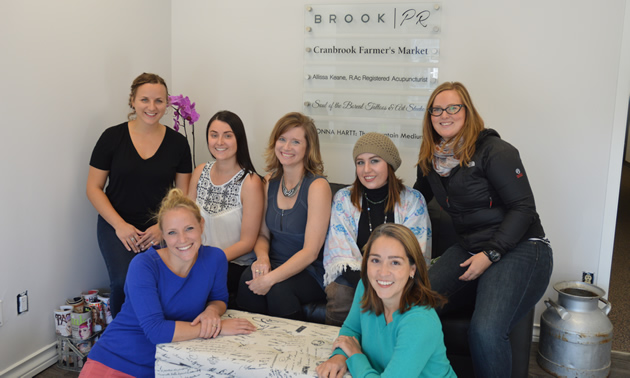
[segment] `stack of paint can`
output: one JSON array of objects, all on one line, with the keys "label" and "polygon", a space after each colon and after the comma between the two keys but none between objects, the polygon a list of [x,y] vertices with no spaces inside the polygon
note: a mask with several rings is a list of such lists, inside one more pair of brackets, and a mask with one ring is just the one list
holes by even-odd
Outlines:
[{"label": "stack of paint can", "polygon": [[55,324],[56,328],[56,334],[61,336],[68,337],[72,336],[71,319],[71,315],[73,311],[73,306],[69,305],[63,305],[58,309],[54,311]]},{"label": "stack of paint can", "polygon": [[99,335],[112,320],[109,304],[109,293],[101,293],[97,290],[89,290],[76,297],[67,299],[65,305],[54,311],[54,317],[58,342],[58,351],[59,357],[57,365],[65,369],[80,371],[93,344],[97,340]]}]

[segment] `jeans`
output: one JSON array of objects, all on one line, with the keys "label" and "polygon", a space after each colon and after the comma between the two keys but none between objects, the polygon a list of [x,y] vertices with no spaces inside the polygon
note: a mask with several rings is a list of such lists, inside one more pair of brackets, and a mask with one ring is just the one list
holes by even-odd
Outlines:
[{"label": "jeans", "polygon": [[252,292],[249,287],[245,282],[252,279],[251,265],[242,274],[237,297],[237,304],[239,308],[249,312],[261,313],[273,316],[302,320],[302,304],[309,303],[325,299],[325,293],[316,280],[305,270],[287,279],[272,286],[266,295],[258,295]]},{"label": "jeans", "polygon": [[110,282],[110,302],[112,317],[115,317],[120,310],[125,300],[124,286],[129,265],[135,254],[133,251],[128,251],[117,236],[114,228],[99,215],[97,223],[97,233],[98,243],[108,271]]},{"label": "jeans", "polygon": [[248,266],[239,265],[231,262],[228,264],[227,285],[229,296],[227,309],[232,309],[239,310],[236,301],[241,276]]},{"label": "jeans", "polygon": [[473,281],[462,281],[457,278],[467,270],[458,265],[472,256],[458,244],[451,247],[441,256],[429,270],[429,277],[432,289],[448,297],[449,301],[442,309],[437,309],[439,314],[450,313],[474,301],[475,306],[469,330],[469,344],[476,376],[485,378],[510,376],[512,364],[509,334],[518,321],[530,311],[544,294],[548,285],[553,267],[552,250],[548,243],[541,241],[533,241],[525,240],[503,255],[500,261],[492,264],[480,277]]}]

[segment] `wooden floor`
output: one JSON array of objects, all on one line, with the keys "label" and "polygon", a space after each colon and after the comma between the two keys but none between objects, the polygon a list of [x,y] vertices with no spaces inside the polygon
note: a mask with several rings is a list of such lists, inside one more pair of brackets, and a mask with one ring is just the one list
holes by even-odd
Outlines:
[{"label": "wooden floor", "polygon": [[[611,356],[611,370],[610,377],[615,378],[630,377],[630,353],[620,352],[613,352]],[[79,376],[80,373],[64,370],[54,365],[36,376],[38,378],[74,378]],[[538,343],[533,343],[530,354],[529,373],[529,377],[553,377],[540,368],[536,361],[536,356],[538,349]]]},{"label": "wooden floor", "polygon": [[62,378],[60,377],[69,378],[74,378],[79,376],[79,372],[70,371],[60,368],[55,364],[38,374],[34,377],[41,378]]}]

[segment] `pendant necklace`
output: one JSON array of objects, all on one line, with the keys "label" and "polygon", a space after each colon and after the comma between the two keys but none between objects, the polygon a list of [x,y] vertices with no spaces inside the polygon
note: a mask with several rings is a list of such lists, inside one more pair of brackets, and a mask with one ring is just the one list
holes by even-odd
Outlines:
[{"label": "pendant necklace", "polygon": [[281,182],[282,192],[285,197],[293,197],[297,193],[303,178],[303,176],[295,187],[289,190],[287,189],[285,185],[284,177],[283,175]]},{"label": "pendant necklace", "polygon": [[[384,202],[388,199],[388,195],[383,199],[379,201],[374,201],[370,200],[367,196],[367,193],[364,192],[364,196],[368,204],[367,208],[368,222],[370,234],[371,234],[373,230],[370,213],[371,208],[370,205],[376,205],[380,204]],[[384,216],[384,222],[382,223],[387,223],[387,212],[384,211],[385,215]]]}]

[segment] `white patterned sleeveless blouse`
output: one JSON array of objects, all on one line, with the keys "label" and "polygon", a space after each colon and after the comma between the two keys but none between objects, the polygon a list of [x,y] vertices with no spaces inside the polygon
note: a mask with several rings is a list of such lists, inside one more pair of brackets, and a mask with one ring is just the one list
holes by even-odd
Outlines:
[{"label": "white patterned sleeveless blouse", "polygon": [[[222,185],[216,185],[211,181],[210,172],[214,162],[209,162],[205,166],[200,176],[197,186],[197,197],[196,201],[201,210],[205,223],[204,231],[202,239],[202,244],[213,246],[224,249],[234,244],[240,240],[240,235],[243,212],[241,198],[241,190],[244,179],[240,179],[246,174],[244,170],[240,170],[232,178]],[[255,259],[255,253],[252,251],[231,261],[239,265],[250,265]]]}]

